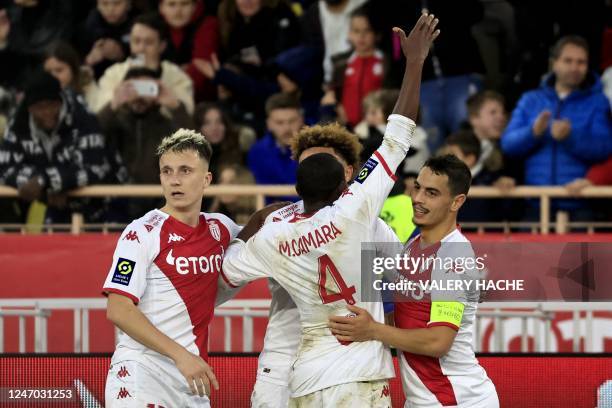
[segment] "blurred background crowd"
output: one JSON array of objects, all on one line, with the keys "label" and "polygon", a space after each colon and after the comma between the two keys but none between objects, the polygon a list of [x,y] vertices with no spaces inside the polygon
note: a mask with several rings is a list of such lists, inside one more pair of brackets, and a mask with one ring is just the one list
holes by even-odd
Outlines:
[{"label": "blurred background crowd", "polygon": [[[559,0],[554,2],[511,0],[0,0],[0,184],[18,188],[19,200],[0,200],[0,222],[66,222],[71,212],[78,208],[89,222],[129,222],[157,204],[157,200],[70,200],[65,193],[77,187],[99,184],[157,184],[160,176],[154,150],[163,137],[182,127],[200,130],[214,147],[210,169],[216,184],[294,184],[296,164],[289,147],[292,136],[304,125],[338,121],[353,131],[363,147],[362,161],[380,144],[404,71],[402,51],[391,30],[395,25],[409,30],[424,8],[439,17],[441,33],[424,68],[419,119],[413,147],[400,170],[392,196],[408,196],[415,176],[427,157],[442,152],[454,153],[472,169],[473,184],[509,190],[518,185],[564,186],[577,195],[584,186],[612,184],[612,128],[610,112],[612,93],[612,6],[609,0]],[[460,212],[459,221],[535,220],[539,215],[537,201],[472,199]],[[610,201],[556,200],[551,208],[569,211],[572,220],[610,219]],[[255,208],[252,198],[222,197],[205,200],[205,210],[223,212],[242,222]]]}]

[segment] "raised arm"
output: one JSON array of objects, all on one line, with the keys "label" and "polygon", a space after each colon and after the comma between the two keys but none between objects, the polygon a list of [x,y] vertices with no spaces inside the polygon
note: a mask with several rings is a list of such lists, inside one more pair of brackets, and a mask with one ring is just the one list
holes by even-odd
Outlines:
[{"label": "raised arm", "polygon": [[418,111],[421,79],[423,65],[433,42],[441,32],[436,27],[438,23],[438,19],[432,14],[423,13],[407,37],[405,33],[401,28],[395,27],[392,29],[400,38],[402,50],[406,59],[406,66],[399,96],[392,114],[398,114],[416,121]]}]

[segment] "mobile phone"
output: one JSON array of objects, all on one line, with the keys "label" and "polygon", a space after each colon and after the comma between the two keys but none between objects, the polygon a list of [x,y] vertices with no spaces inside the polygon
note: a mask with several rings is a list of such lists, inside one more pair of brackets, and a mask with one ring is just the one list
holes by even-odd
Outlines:
[{"label": "mobile phone", "polygon": [[131,81],[131,83],[134,89],[139,96],[148,97],[157,97],[159,92],[159,88],[157,83],[151,80],[142,80],[136,79]]}]

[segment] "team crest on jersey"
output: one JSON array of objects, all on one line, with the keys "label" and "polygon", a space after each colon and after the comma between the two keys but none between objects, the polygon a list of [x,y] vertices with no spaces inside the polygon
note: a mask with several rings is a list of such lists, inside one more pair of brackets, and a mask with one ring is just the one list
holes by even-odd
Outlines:
[{"label": "team crest on jersey", "polygon": [[154,227],[150,225],[146,224],[144,225],[147,231],[147,232],[151,232],[151,231]]},{"label": "team crest on jersey", "polygon": [[118,258],[117,263],[112,280],[112,282],[123,285],[128,286],[136,263],[131,260],[123,258]]},{"label": "team crest on jersey", "polygon": [[220,241],[221,237],[221,233],[220,229],[218,225],[215,221],[207,221],[209,228],[211,234],[215,240]]},{"label": "team crest on jersey", "polygon": [[369,158],[360,171],[358,175],[355,180],[357,182],[361,184],[366,180],[376,167],[378,165],[378,161],[374,160],[373,158]]}]

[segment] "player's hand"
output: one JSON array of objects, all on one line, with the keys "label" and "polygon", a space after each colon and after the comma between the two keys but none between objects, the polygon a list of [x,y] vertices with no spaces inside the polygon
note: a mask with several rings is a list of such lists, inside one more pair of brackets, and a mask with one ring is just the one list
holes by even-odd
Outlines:
[{"label": "player's hand", "polygon": [[291,204],[291,202],[286,201],[284,202],[274,203],[267,206],[255,212],[250,218],[247,224],[243,228],[238,235],[237,238],[242,240],[246,242],[249,239],[259,231],[269,214]]},{"label": "player's hand", "polygon": [[554,139],[558,141],[562,141],[566,139],[569,135],[571,131],[571,121],[564,119],[562,120],[553,120],[551,127],[551,134]]},{"label": "player's hand", "polygon": [[330,316],[329,321],[329,326],[331,331],[339,341],[366,341],[375,339],[375,328],[377,324],[367,310],[351,305],[347,305],[348,310],[354,313],[356,315],[351,317],[337,316]]},{"label": "player's hand", "polygon": [[205,395],[210,395],[210,385],[212,384],[215,390],[219,390],[219,385],[212,369],[202,358],[185,350],[175,361],[177,367],[185,378],[193,394],[197,394],[201,397]]},{"label": "player's hand", "polygon": [[423,63],[427,57],[430,48],[434,40],[440,35],[440,30],[436,28],[439,20],[432,14],[425,12],[420,17],[407,37],[404,31],[398,27],[394,27],[393,31],[400,37],[401,45],[407,63]]},{"label": "player's hand", "polygon": [[538,137],[542,136],[548,126],[549,121],[551,117],[551,112],[544,109],[537,117],[532,127],[532,131],[535,136]]}]

